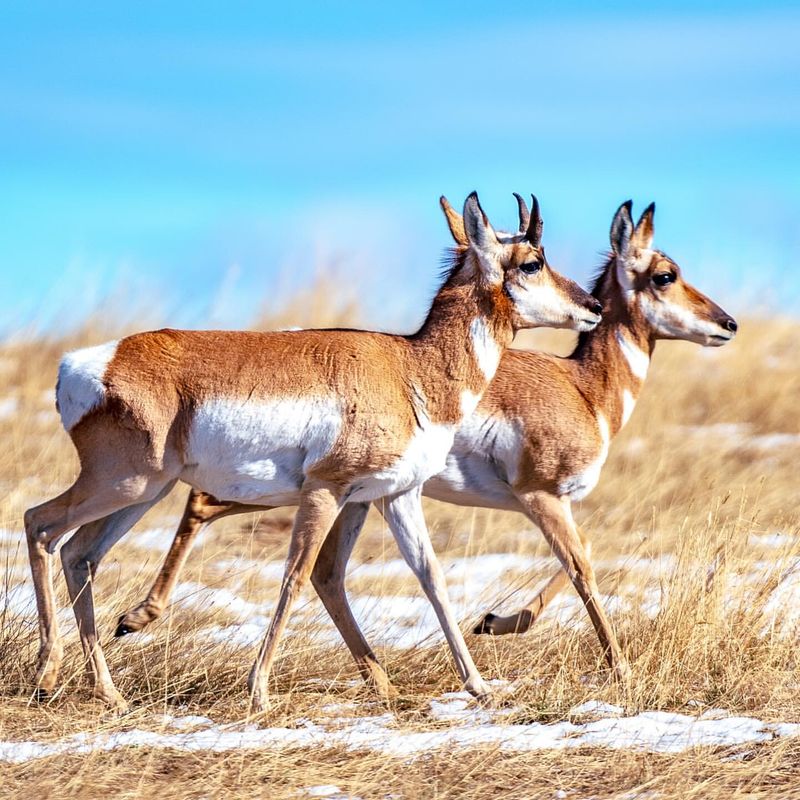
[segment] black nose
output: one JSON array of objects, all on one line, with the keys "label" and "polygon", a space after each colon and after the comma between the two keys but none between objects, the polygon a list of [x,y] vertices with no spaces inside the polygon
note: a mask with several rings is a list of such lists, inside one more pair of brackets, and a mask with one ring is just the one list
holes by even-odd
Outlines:
[{"label": "black nose", "polygon": [[726,317],[722,322],[722,326],[731,332],[735,333],[738,329],[738,325],[735,320],[731,317]]},{"label": "black nose", "polygon": [[589,304],[589,310],[598,315],[601,315],[603,310],[603,305],[599,300],[595,300]]}]

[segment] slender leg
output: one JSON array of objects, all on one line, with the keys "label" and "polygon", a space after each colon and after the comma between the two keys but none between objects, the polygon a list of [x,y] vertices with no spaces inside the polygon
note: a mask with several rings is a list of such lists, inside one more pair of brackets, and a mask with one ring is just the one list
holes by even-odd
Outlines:
[{"label": "slender leg", "polygon": [[163,479],[156,487],[152,477],[140,476],[128,477],[125,482],[106,480],[82,472],[72,487],[60,495],[27,511],[24,517],[30,565],[37,605],[40,643],[35,680],[37,697],[44,697],[54,689],[63,653],[57,622],[53,590],[51,558],[59,539],[72,529],[99,519],[140,501],[145,497],[157,494],[164,485]]},{"label": "slender leg", "polygon": [[345,506],[340,513],[321,549],[311,576],[312,583],[354,658],[362,677],[383,697],[388,699],[396,695],[396,691],[391,684],[387,675],[362,633],[348,603],[345,588],[346,567],[356,541],[364,523],[369,505],[361,503],[353,503]]},{"label": "slender leg", "polygon": [[617,678],[628,679],[630,671],[619,646],[616,636],[599,599],[599,591],[593,569],[572,517],[569,500],[543,492],[533,492],[519,498],[532,520],[538,525],[582,599],[596,632],[607,661]]},{"label": "slender leg", "polygon": [[468,692],[479,698],[488,699],[491,695],[491,689],[480,675],[473,661],[457,623],[448,597],[444,574],[434,552],[422,511],[421,500],[421,491],[419,487],[387,499],[378,505],[394,536],[402,555],[418,579],[426,595],[433,606],[453,655],[457,670]]},{"label": "slender leg", "polygon": [[250,674],[248,684],[253,709],[257,712],[265,710],[268,697],[268,681],[278,642],[286,626],[291,609],[302,589],[309,579],[320,549],[340,509],[339,491],[332,486],[315,480],[307,480],[303,488],[293,530],[289,551],[277,606],[266,635]]},{"label": "slender leg", "polygon": [[231,502],[223,502],[204,492],[192,488],[188,498],[186,507],[172,543],[154,583],[143,601],[120,616],[115,633],[117,637],[139,631],[151,622],[160,617],[167,606],[180,574],[187,560],[193,544],[202,527],[225,516],[254,511],[264,507],[243,505]]},{"label": "slender leg", "polygon": [[[570,578],[563,569],[559,569],[551,578],[544,588],[528,603],[520,610],[508,616],[499,616],[489,612],[474,628],[473,633],[479,634],[502,635],[527,632],[539,618],[549,604],[570,582]],[[580,528],[576,526],[577,532],[584,547],[587,559],[591,558],[591,542]]]},{"label": "slender leg", "polygon": [[39,512],[46,512],[46,508],[42,506],[27,511],[25,515],[25,525],[30,564],[36,599],[40,642],[35,678],[36,696],[42,701],[55,688],[61,663],[63,658],[63,647],[58,626],[53,589],[52,563],[53,557],[47,551],[45,543],[39,541],[37,517]]},{"label": "slender leg", "polygon": [[117,511],[101,519],[81,526],[72,538],[62,547],[61,556],[65,578],[76,619],[89,673],[94,685],[94,695],[119,712],[127,710],[127,704],[114,685],[98,638],[95,617],[92,583],[101,560],[115,543],[154,505],[168,493],[174,484],[174,480],[152,499]]}]

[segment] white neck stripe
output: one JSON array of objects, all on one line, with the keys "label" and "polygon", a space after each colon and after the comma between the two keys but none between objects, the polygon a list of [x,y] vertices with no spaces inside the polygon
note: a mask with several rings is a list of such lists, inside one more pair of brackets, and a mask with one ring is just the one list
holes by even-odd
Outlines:
[{"label": "white neck stripe", "polygon": [[473,353],[479,368],[487,381],[491,381],[494,377],[498,367],[502,353],[501,349],[491,332],[485,317],[477,316],[473,320],[470,326],[470,336]]},{"label": "white neck stripe", "polygon": [[643,381],[646,377],[650,361],[649,355],[642,350],[628,339],[621,330],[616,331],[616,338],[623,354],[627,361],[634,376]]}]

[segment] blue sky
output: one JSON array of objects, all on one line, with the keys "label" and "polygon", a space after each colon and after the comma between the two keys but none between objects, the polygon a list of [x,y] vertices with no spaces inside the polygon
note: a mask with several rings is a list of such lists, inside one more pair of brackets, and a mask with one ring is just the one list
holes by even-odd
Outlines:
[{"label": "blue sky", "polygon": [[439,257],[448,240],[436,199],[443,192],[457,205],[475,188],[494,224],[514,224],[513,191],[536,192],[541,200],[549,260],[567,273],[584,280],[606,246],[609,221],[620,201],[657,202],[656,243],[683,264],[689,278],[740,313],[757,302],[794,312],[800,296],[800,46],[800,10],[778,3],[701,2],[664,3],[507,3],[299,4],[280,8],[254,3],[21,4],[0,10],[0,267],[8,302],[0,333],[32,322],[56,328],[68,326],[115,290],[133,309],[158,307],[162,320],[178,325],[244,326],[263,301],[313,279],[316,270],[337,262],[342,279],[358,285],[376,325],[408,328],[418,321],[435,284]]}]

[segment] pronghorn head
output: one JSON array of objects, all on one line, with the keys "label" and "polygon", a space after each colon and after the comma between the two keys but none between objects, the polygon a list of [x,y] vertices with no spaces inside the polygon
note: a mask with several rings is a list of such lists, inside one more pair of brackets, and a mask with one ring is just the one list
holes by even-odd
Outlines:
[{"label": "pronghorn head", "polygon": [[631,306],[637,306],[651,328],[654,339],[682,339],[708,346],[721,346],[734,337],[738,327],[735,320],[711,300],[684,280],[677,264],[661,251],[652,248],[654,228],[653,221],[655,206],[652,202],[644,211],[635,227],[631,215],[632,202],[628,201],[620,206],[613,220],[610,233],[612,256],[615,263],[617,279]]},{"label": "pronghorn head", "polygon": [[532,196],[532,210],[528,208],[522,197],[516,195],[519,211],[519,230],[513,233],[495,231],[479,203],[477,193],[473,192],[465,202],[463,216],[458,214],[443,196],[439,200],[459,252],[464,258],[464,278],[485,280],[510,300],[512,325],[514,329],[543,326],[588,331],[596,327],[601,319],[602,306],[597,299],[550,267],[541,243],[543,225],[536,196]]}]

